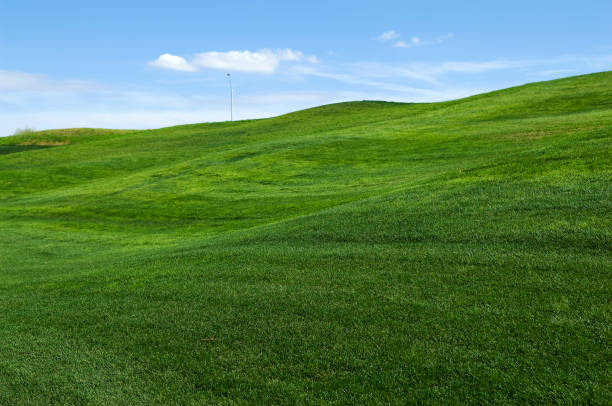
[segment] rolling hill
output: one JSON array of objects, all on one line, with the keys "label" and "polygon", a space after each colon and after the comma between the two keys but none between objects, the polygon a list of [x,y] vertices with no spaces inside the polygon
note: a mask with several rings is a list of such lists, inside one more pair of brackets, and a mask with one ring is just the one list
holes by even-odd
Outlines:
[{"label": "rolling hill", "polygon": [[0,404],[232,404],[579,403],[610,404],[612,400],[611,304],[612,234],[612,71],[520,86],[444,103],[414,104],[365,101],[323,106],[268,119],[188,125],[144,131],[86,129],[50,130],[0,138]]}]

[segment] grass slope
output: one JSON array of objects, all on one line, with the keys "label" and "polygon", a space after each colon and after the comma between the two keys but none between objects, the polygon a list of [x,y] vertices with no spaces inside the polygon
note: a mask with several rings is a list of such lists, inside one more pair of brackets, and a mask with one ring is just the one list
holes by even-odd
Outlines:
[{"label": "grass slope", "polygon": [[60,130],[0,138],[0,404],[282,404],[529,403],[612,403],[611,385],[612,151],[612,72],[606,72],[523,86],[444,103],[422,104],[363,102],[335,104],[263,120],[190,125],[147,131]]}]

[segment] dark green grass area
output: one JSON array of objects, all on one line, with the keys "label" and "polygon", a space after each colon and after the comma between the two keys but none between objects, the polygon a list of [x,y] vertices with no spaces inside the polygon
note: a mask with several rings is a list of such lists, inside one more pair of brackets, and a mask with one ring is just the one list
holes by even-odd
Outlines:
[{"label": "dark green grass area", "polygon": [[612,400],[612,280],[612,72],[606,72],[523,86],[449,102],[430,104],[363,102],[334,104],[264,120],[189,125],[148,131],[56,130],[0,139],[0,405],[47,404],[489,404],[610,404]]},{"label": "dark green grass area", "polygon": [[38,149],[47,148],[51,146],[31,145],[0,145],[0,155],[8,154],[13,153],[31,150]]}]

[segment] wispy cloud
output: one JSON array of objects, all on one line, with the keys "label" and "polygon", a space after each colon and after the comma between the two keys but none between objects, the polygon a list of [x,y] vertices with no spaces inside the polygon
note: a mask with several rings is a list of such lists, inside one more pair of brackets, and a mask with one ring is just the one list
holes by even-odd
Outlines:
[{"label": "wispy cloud", "polygon": [[567,75],[572,73],[576,71],[573,69],[549,69],[551,70],[546,70],[538,72],[537,71],[537,75],[545,77],[550,76]]},{"label": "wispy cloud", "polygon": [[94,90],[100,87],[96,84],[91,82],[76,80],[65,80],[59,81],[50,79],[44,75],[14,71],[0,70],[0,90],[8,91],[15,90],[33,90],[37,91],[46,90],[63,90],[68,91],[77,90],[81,91],[90,90]]},{"label": "wispy cloud", "polygon": [[393,47],[400,48],[410,48],[418,46],[431,45],[438,44],[443,42],[453,37],[455,34],[450,33],[437,37],[437,38],[425,40],[417,36],[413,36],[409,39],[401,39],[402,36],[395,30],[388,30],[379,35],[376,39],[383,42],[391,42]]},{"label": "wispy cloud", "polygon": [[342,70],[347,71],[343,73],[326,71],[313,67],[295,66],[293,71],[302,75],[313,76],[342,82],[346,84],[358,86],[363,86],[375,89],[378,92],[392,92],[395,96],[395,100],[402,101],[408,101],[429,102],[447,100],[458,98],[474,94],[483,90],[483,88],[473,89],[461,89],[448,87],[444,88],[437,88],[418,86],[412,86],[398,82],[398,76],[394,77],[379,73],[376,80],[369,73],[359,69],[355,69],[355,65]]},{"label": "wispy cloud", "polygon": [[[460,84],[468,81],[474,83],[474,74],[482,78],[484,74],[497,71],[513,71],[511,77],[523,77],[524,79],[516,84],[524,83],[530,80],[537,80],[544,74],[551,76],[568,73],[588,72],[603,66],[611,67],[612,60],[608,54],[600,57],[583,57],[579,56],[550,59],[502,59],[479,61],[448,61],[436,63],[426,62],[411,62],[394,64],[375,62],[365,62],[330,65],[323,64],[318,66],[296,66],[291,69],[294,74],[328,79],[356,87],[370,88],[374,91],[385,91],[395,94],[397,100],[408,99],[412,101],[427,102],[453,99],[503,87],[513,83],[502,80],[503,85],[491,85],[489,80],[478,80],[489,85],[464,87]],[[546,67],[557,67],[552,69]]]},{"label": "wispy cloud", "polygon": [[306,56],[300,51],[289,49],[282,49],[274,50],[264,49],[257,51],[235,51],[221,52],[213,51],[195,54],[188,62],[184,57],[168,54],[163,54],[154,61],[148,64],[158,68],[181,71],[194,72],[205,69],[254,73],[269,74],[276,72],[282,62],[297,62],[304,61],[313,64],[319,63],[316,56]]},{"label": "wispy cloud", "polygon": [[5,71],[0,70],[0,90],[23,89],[31,88],[35,88],[39,87],[45,83],[45,79],[42,75],[38,75],[21,72]]},{"label": "wispy cloud", "polygon": [[441,74],[450,72],[467,73],[479,73],[496,70],[500,70],[516,68],[524,66],[527,66],[532,63],[531,61],[521,60],[493,60],[491,61],[455,61],[445,62],[438,65],[434,65],[430,67],[433,74]]},{"label": "wispy cloud", "polygon": [[399,48],[409,48],[419,46],[439,44],[455,36],[451,33],[449,33],[438,37],[432,40],[423,40],[422,38],[415,36],[411,37],[409,41],[399,40],[394,42],[392,46]]},{"label": "wispy cloud", "polygon": [[399,34],[395,31],[394,30],[384,31],[381,35],[380,34],[377,38],[382,41],[389,41],[394,39],[399,38]]},{"label": "wispy cloud", "polygon": [[494,60],[492,61],[450,61],[438,63],[414,62],[393,64],[374,62],[364,62],[344,64],[339,66],[308,66],[298,65],[290,69],[293,74],[325,78],[335,80],[349,84],[361,85],[381,88],[386,90],[402,92],[415,92],[415,87],[402,84],[408,81],[413,81],[426,83],[430,86],[442,86],[441,79],[447,74],[468,74],[481,73],[498,70],[510,69],[528,66],[530,61]]}]

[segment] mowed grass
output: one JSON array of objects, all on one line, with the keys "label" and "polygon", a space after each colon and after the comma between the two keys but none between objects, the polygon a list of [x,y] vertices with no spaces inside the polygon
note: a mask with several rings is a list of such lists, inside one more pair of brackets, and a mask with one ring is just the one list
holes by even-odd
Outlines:
[{"label": "mowed grass", "polygon": [[449,102],[430,104],[359,102],[330,105],[263,120],[190,125],[147,131],[58,130],[0,138],[0,404],[312,404],[511,403],[612,404],[611,297],[612,233],[612,71],[523,86]]}]

